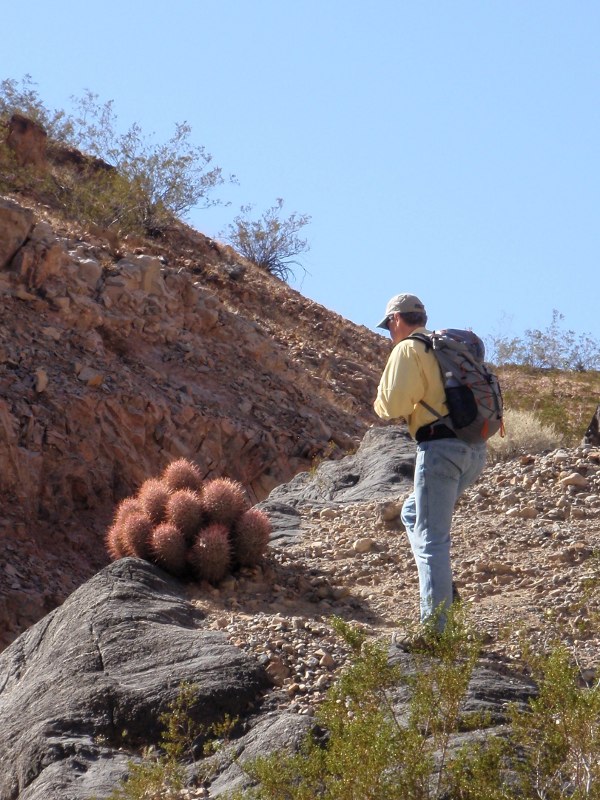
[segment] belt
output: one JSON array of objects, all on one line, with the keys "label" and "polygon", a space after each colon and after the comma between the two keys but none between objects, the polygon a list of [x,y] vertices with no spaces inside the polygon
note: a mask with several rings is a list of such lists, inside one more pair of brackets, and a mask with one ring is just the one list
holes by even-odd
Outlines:
[{"label": "belt", "polygon": [[415,438],[418,443],[449,438],[457,438],[455,432],[445,424],[441,423],[433,423],[421,427],[416,431]]}]

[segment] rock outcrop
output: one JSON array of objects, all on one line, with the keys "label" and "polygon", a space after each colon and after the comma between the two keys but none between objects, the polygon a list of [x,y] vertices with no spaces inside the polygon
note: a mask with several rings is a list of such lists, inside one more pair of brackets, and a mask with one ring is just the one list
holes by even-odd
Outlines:
[{"label": "rock outcrop", "polygon": [[183,598],[181,586],[155,567],[140,560],[126,558],[104,569],[80,588],[66,602],[27,631],[0,656],[0,749],[2,765],[0,772],[0,799],[59,800],[107,796],[126,773],[127,761],[137,745],[157,743],[161,729],[159,717],[175,699],[182,683],[194,684],[198,692],[190,713],[196,721],[208,724],[222,720],[224,714],[243,716],[269,683],[262,667],[228,642],[224,634],[203,628],[203,614]]},{"label": "rock outcrop", "polygon": [[48,137],[45,129],[34,121],[16,112],[11,117],[8,123],[8,134],[6,140],[7,144],[14,152],[17,163],[21,166],[30,167],[39,170],[43,170],[47,167],[46,150]]},{"label": "rock outcrop", "polygon": [[32,211],[7,198],[0,198],[0,270],[4,269],[28,237],[33,227],[34,215]]},{"label": "rock outcrop", "polygon": [[596,409],[596,410],[584,435],[582,442],[585,445],[600,446],[600,403]]}]

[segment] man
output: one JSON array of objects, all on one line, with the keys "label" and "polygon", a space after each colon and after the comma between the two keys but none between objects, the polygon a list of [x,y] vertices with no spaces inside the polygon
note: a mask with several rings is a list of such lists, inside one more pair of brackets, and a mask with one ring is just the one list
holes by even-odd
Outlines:
[{"label": "man", "polygon": [[384,317],[377,327],[389,330],[394,346],[380,380],[374,407],[378,416],[385,420],[402,418],[406,420],[410,434],[417,442],[413,491],[403,504],[401,518],[406,529],[418,571],[420,594],[420,621],[433,623],[438,632],[443,631],[446,621],[446,611],[453,599],[453,590],[450,551],[450,530],[455,503],[464,490],[478,478],[484,468],[486,456],[486,444],[471,445],[457,438],[455,433],[422,405],[422,400],[442,415],[448,414],[441,372],[435,356],[422,341],[407,339],[413,332],[429,333],[426,328],[427,316],[423,303],[413,294],[400,294],[391,298],[387,305]]}]

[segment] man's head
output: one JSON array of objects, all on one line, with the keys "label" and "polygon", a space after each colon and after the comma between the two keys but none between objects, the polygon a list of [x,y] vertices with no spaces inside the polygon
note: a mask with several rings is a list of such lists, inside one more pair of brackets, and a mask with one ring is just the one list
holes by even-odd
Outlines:
[{"label": "man's head", "polygon": [[[407,335],[414,329],[418,327],[425,326],[427,322],[427,316],[424,305],[415,295],[405,293],[396,295],[390,299],[386,307],[385,316],[377,326],[391,332],[393,341],[396,341],[401,333]],[[397,334],[396,329],[401,329]],[[390,322],[393,326],[390,330]]]}]

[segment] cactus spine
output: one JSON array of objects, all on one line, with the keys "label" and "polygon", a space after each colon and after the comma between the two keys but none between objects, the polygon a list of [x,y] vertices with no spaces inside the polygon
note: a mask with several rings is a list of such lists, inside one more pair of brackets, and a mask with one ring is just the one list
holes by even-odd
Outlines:
[{"label": "cactus spine", "polygon": [[193,542],[202,524],[204,518],[203,509],[203,505],[200,496],[195,492],[189,489],[181,489],[174,492],[168,499],[166,509],[166,513],[167,521],[179,528],[189,543]]},{"label": "cactus spine", "polygon": [[202,476],[197,466],[187,459],[180,459],[169,464],[162,474],[162,479],[172,491],[184,489],[200,492],[202,488]]},{"label": "cactus spine", "polygon": [[165,482],[158,479],[148,479],[141,487],[138,494],[138,500],[140,505],[155,525],[165,522],[167,503],[171,495],[171,491]]},{"label": "cactus spine", "polygon": [[134,513],[127,516],[121,526],[122,532],[124,550],[129,554],[139,558],[150,560],[152,556],[151,541],[151,536],[153,527],[150,518],[143,514],[139,513]]}]

